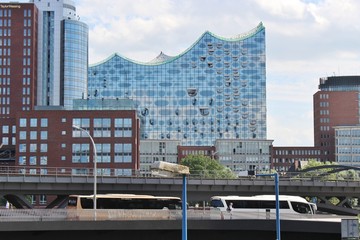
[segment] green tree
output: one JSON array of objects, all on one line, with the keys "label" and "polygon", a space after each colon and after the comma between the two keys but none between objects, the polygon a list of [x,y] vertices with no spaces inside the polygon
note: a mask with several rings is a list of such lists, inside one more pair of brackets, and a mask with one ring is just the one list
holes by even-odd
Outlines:
[{"label": "green tree", "polygon": [[[322,168],[324,169],[319,169],[315,171],[311,171],[303,173],[301,176],[302,177],[307,177],[316,178],[320,180],[335,180],[337,179],[337,175],[336,173],[326,174],[332,169],[330,168]],[[313,159],[312,159],[307,162],[307,164],[301,169],[304,170],[310,168],[321,166],[330,165],[336,165],[336,163],[326,162],[320,162]]]},{"label": "green tree", "polygon": [[201,155],[187,155],[186,157],[182,159],[181,164],[189,167],[190,173],[191,175],[205,178],[228,179],[232,179],[236,178],[236,176],[230,169],[225,167],[218,162],[218,161],[207,156]]}]

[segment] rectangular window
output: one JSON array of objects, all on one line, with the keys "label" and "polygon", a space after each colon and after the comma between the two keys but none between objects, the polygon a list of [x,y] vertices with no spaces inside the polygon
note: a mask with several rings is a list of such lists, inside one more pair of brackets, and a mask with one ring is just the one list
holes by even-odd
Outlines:
[{"label": "rectangular window", "polygon": [[48,131],[41,131],[40,134],[40,139],[43,140],[47,140],[48,138]]},{"label": "rectangular window", "polygon": [[31,118],[30,121],[30,127],[37,127],[37,119],[35,118]]},{"label": "rectangular window", "polygon": [[46,118],[41,118],[40,122],[41,120],[41,127],[48,127],[48,119]]},{"label": "rectangular window", "polygon": [[48,150],[48,144],[40,144],[40,152],[47,152]]},{"label": "rectangular window", "polygon": [[20,121],[19,126],[22,127],[26,127],[27,125],[27,119],[25,118],[20,118]]},{"label": "rectangular window", "polygon": [[47,156],[41,156],[40,159],[40,165],[47,165]]},{"label": "rectangular window", "polygon": [[19,144],[19,152],[23,153],[26,152],[26,144]]},{"label": "rectangular window", "polygon": [[72,162],[75,163],[89,163],[89,150],[90,152],[89,144],[73,144],[72,147]]},{"label": "rectangular window", "polygon": [[114,147],[114,156],[115,154],[114,162],[132,162],[132,144],[115,144]]},{"label": "rectangular window", "polygon": [[26,157],[24,156],[19,156],[19,159],[18,164],[21,165],[26,165]]},{"label": "rectangular window", "polygon": [[27,136],[27,132],[25,131],[20,131],[19,134],[19,139],[22,140],[26,140]]},{"label": "rectangular window", "polygon": [[30,131],[30,139],[33,140],[37,140],[37,131]]},{"label": "rectangular window", "polygon": [[32,165],[36,165],[37,163],[37,157],[35,156],[30,156],[29,160],[29,164]]},{"label": "rectangular window", "polygon": [[30,144],[29,149],[30,147],[29,151],[30,149],[30,152],[37,152],[37,144]]},{"label": "rectangular window", "polygon": [[9,126],[7,125],[3,125],[2,128],[2,133],[5,134],[9,134]]}]

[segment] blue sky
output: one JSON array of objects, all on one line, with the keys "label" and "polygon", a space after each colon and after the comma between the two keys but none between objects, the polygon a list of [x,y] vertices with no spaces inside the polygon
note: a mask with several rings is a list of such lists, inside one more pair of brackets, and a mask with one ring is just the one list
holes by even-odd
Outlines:
[{"label": "blue sky", "polygon": [[90,64],[100,62],[114,53],[139,61],[150,61],[162,51],[169,55],[177,55],[185,50],[207,30],[221,36],[228,37],[247,32],[262,22],[266,28],[267,68],[267,113],[268,139],[274,139],[274,146],[313,146],[313,115],[312,96],[317,90],[320,77],[347,75],[360,75],[360,1],[354,0],[214,0],[75,0],[80,19],[88,24],[90,29],[89,56]]}]

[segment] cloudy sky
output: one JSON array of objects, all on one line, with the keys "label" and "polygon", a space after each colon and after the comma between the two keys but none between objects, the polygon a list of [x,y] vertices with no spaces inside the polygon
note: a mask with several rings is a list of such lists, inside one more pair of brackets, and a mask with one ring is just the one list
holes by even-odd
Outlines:
[{"label": "cloudy sky", "polygon": [[90,29],[89,42],[89,58],[90,64],[98,63],[114,53],[139,61],[150,61],[162,51],[169,55],[177,55],[185,50],[207,30],[226,38],[250,31],[262,21],[266,29],[267,67],[267,87],[268,139],[274,139],[274,146],[313,146],[313,129],[312,96],[317,90],[320,77],[346,75],[360,75],[360,0],[75,0],[80,20],[87,23]]}]

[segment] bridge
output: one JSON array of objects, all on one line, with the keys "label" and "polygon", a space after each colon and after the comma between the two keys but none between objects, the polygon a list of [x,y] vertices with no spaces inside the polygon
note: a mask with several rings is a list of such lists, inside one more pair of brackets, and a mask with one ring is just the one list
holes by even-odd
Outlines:
[{"label": "bridge", "polygon": [[[69,194],[92,194],[94,180],[92,175],[69,175],[55,174],[35,175],[22,173],[6,172],[0,173],[0,196],[2,196],[18,208],[31,208],[31,206],[26,204],[24,195],[54,195],[58,198],[47,207],[50,208],[63,204]],[[279,194],[295,195],[321,198],[324,202],[317,205],[321,208],[333,207],[326,202],[329,197],[338,197],[341,201],[338,210],[344,209],[344,214],[357,214],[357,211],[347,208],[343,208],[347,202],[347,198],[360,197],[360,182],[347,180],[322,181],[311,178],[304,178],[298,177],[294,178],[279,178]],[[264,177],[229,179],[213,179],[189,178],[187,182],[188,202],[196,202],[208,201],[212,195],[243,195],[274,194],[274,180],[270,177]],[[139,177],[131,176],[127,177],[115,176],[98,176],[97,181],[97,193],[126,193],[176,196],[181,197],[182,187],[182,178]],[[340,213],[335,208],[332,213]]]},{"label": "bridge", "polygon": [[[124,240],[131,239],[145,239],[149,240],[158,239],[181,239],[182,219],[181,210],[96,210],[96,220],[92,219],[95,215],[93,210],[45,209],[28,209],[24,210],[10,209],[2,209],[0,213],[0,233],[3,238],[11,238],[15,239],[22,238],[38,240],[53,238],[71,238],[75,234],[89,240],[103,238],[120,238]],[[188,214],[188,233],[189,239],[206,240],[228,239],[229,240],[242,238],[247,239],[275,239],[275,214],[268,215],[265,211],[261,213],[257,212],[247,213],[222,213],[216,209],[209,210],[201,209],[189,209]],[[342,221],[354,222],[358,220],[353,217],[344,217],[305,215],[281,214],[281,235],[283,239],[340,239],[342,235]]]}]

